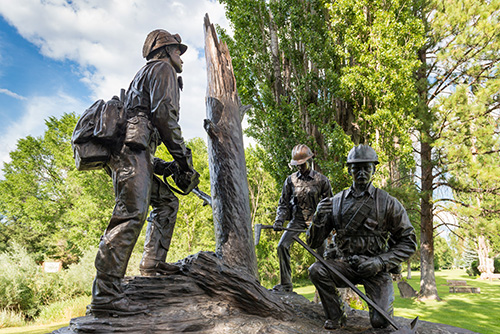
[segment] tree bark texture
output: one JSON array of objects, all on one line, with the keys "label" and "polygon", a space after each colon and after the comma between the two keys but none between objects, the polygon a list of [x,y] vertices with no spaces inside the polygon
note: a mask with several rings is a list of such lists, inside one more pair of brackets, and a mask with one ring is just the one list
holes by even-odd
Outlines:
[{"label": "tree bark texture", "polygon": [[422,184],[421,213],[421,273],[420,290],[419,294],[422,299],[435,299],[439,300],[435,278],[434,269],[434,259],[433,218],[433,205],[432,201],[433,181],[432,149],[430,144],[424,139],[421,143]]},{"label": "tree bark texture", "polygon": [[205,52],[208,79],[206,103],[207,117],[204,124],[208,135],[208,149],[211,186],[212,204],[216,238],[216,254],[224,260],[228,265],[238,267],[246,270],[255,277],[258,277],[256,256],[253,241],[248,188],[241,122],[243,117],[241,103],[238,96],[232,64],[227,44],[219,42],[214,28],[206,14],[204,23],[205,39]]},{"label": "tree bark texture", "polygon": [[494,259],[489,256],[491,249],[489,242],[482,234],[478,238],[478,252],[479,264],[478,269],[481,274],[480,279],[490,279],[494,271]]}]

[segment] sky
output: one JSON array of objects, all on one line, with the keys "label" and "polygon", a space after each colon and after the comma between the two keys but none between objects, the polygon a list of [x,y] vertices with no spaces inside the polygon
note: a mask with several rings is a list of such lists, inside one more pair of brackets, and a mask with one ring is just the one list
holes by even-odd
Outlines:
[{"label": "sky", "polygon": [[15,150],[18,139],[30,136],[39,137],[46,131],[45,120],[52,116],[59,118],[65,113],[75,112],[79,115],[97,99],[109,100],[113,95],[119,95],[121,88],[127,89],[136,72],[144,65],[145,61],[142,57],[142,47],[147,34],[154,29],[165,29],[172,33],[179,33],[188,49],[182,57],[184,64],[183,79],[185,88],[181,94],[181,115],[180,123],[185,140],[196,137],[207,138],[202,124],[205,117],[206,73],[205,66],[203,20],[206,13],[212,22],[230,31],[229,25],[224,14],[224,7],[216,1],[200,0],[0,0],[0,175],[5,162],[10,162],[9,152]]}]

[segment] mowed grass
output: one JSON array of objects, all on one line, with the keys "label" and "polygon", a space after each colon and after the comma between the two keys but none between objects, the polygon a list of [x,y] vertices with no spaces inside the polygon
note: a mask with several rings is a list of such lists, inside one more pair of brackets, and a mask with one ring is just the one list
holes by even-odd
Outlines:
[{"label": "mowed grass", "polygon": [[[442,270],[435,273],[437,288],[441,301],[419,301],[415,299],[404,299],[400,297],[396,283],[394,283],[395,293],[395,315],[407,318],[414,318],[418,315],[420,320],[451,325],[483,334],[493,334],[500,333],[500,280],[484,281],[468,276],[464,270]],[[481,294],[465,293],[450,293],[446,280],[465,280],[469,286],[481,288]],[[311,300],[314,298],[315,290],[313,284],[293,290]],[[414,272],[408,283],[418,292],[420,288],[420,272]],[[360,290],[364,291],[361,285]]]},{"label": "mowed grass", "polygon": [[69,325],[69,322],[63,322],[61,323],[55,323],[47,325],[30,326],[20,327],[16,327],[0,329],[0,334],[43,334],[50,333],[56,330]]}]

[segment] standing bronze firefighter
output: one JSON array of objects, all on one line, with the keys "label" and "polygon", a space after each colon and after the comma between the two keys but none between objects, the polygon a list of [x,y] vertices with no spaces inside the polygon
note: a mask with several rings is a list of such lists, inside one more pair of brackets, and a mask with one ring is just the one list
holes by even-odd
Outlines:
[{"label": "standing bronze firefighter", "polygon": [[[313,170],[311,161],[313,154],[308,146],[301,144],[294,147],[292,151],[292,158],[290,165],[297,167],[298,171],[290,175],[285,181],[278,206],[274,225],[274,229],[278,231],[283,229],[283,225],[286,220],[290,221],[287,228],[301,230],[305,230],[311,221],[317,205],[323,199],[332,196],[332,191],[328,178],[320,173]],[[278,244],[277,248],[280,270],[280,284],[276,285],[273,289],[278,291],[289,292],[293,290],[290,261],[290,247],[294,241],[293,238],[301,232],[289,230],[285,230]],[[320,255],[322,252],[322,246],[318,245]]]},{"label": "standing bronze firefighter", "polygon": [[125,104],[125,122],[123,134],[112,149],[106,167],[112,176],[116,203],[110,222],[101,240],[95,262],[97,273],[93,284],[91,310],[94,315],[129,315],[147,312],[147,306],[132,301],[126,297],[122,290],[121,281],[125,274],[128,262],[135,244],[145,221],[150,202],[153,207],[147,229],[143,258],[140,265],[142,275],[170,274],[180,270],[176,266],[165,263],[178,208],[178,200],[156,174],[167,174],[168,163],[152,158],[157,146],[163,142],[175,160],[176,168],[180,173],[176,178],[176,184],[182,189],[192,189],[198,182],[198,174],[193,168],[191,151],[185,146],[179,123],[179,111],[180,79],[176,74],[182,72],[182,61],[180,57],[187,49],[179,35],[173,35],[164,30],[158,29],[148,34],[143,49],[143,55],[147,60],[146,66],[139,70],[126,93]]},{"label": "standing bronze firefighter", "polygon": [[[318,206],[308,233],[308,244],[313,248],[321,245],[331,232],[335,231],[335,242],[337,250],[337,258],[327,260],[329,264],[354,284],[363,284],[368,297],[392,317],[393,311],[394,292],[390,273],[398,270],[401,262],[406,260],[416,251],[416,235],[405,210],[399,201],[384,191],[373,186],[371,182],[378,159],[376,152],[370,146],[360,145],[350,151],[347,158],[348,170],[353,179],[353,184],[349,189],[339,192],[333,197],[322,200]],[[309,268],[311,280],[318,290],[326,317],[324,328],[333,329],[342,327],[346,320],[342,302],[337,287],[346,287],[345,283],[318,261]],[[390,324],[382,315],[370,307],[370,321],[373,328],[385,328]]]}]

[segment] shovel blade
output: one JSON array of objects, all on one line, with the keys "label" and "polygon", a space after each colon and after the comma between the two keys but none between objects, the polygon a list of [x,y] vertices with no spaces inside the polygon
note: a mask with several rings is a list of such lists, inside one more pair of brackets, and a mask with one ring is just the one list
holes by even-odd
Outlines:
[{"label": "shovel blade", "polygon": [[391,333],[396,334],[416,334],[417,325],[418,319],[418,315],[410,324],[410,326],[402,326],[397,330]]}]

